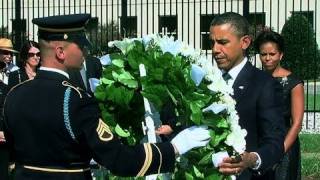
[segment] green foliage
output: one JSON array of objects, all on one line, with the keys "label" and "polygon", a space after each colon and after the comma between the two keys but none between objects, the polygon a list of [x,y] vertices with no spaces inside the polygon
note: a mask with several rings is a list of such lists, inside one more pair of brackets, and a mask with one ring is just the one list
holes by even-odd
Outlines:
[{"label": "green foliage", "polygon": [[320,94],[305,93],[305,100],[304,98],[305,102],[305,110],[312,111],[319,111],[320,109]]},{"label": "green foliage", "polygon": [[121,38],[120,36],[119,23],[115,21],[111,21],[110,23],[104,24],[95,24],[97,25],[93,27],[89,27],[88,30],[89,30],[87,34],[88,34],[89,38],[92,43],[93,47],[92,48],[92,54],[106,54],[106,53],[115,51],[115,49],[111,48],[108,47],[108,42],[111,41],[116,40]]},{"label": "green foliage", "polygon": [[302,179],[319,179],[320,177],[320,134],[299,134],[301,149],[301,155]]},{"label": "green foliage", "polygon": [[[227,113],[216,114],[212,113],[203,113],[202,109],[219,100],[220,94],[211,91],[206,87],[209,83],[205,80],[197,87],[191,78],[191,63],[188,58],[180,54],[176,56],[166,52],[162,52],[160,48],[154,43],[145,46],[142,41],[131,41],[123,40],[116,45],[121,51],[110,54],[112,62],[111,65],[104,67],[103,75],[100,81],[100,85],[96,88],[95,97],[98,99],[103,118],[110,126],[112,131],[118,135],[124,143],[131,145],[136,144],[143,136],[142,131],[140,126],[145,114],[143,103],[143,97],[147,98],[159,113],[168,103],[172,103],[178,115],[178,124],[186,126],[195,125],[206,125],[210,128],[211,142],[206,147],[190,151],[186,156],[182,157],[174,177],[177,179],[204,179],[208,177],[220,177],[219,172],[213,169],[211,158],[212,153],[222,150],[233,151],[229,148],[226,150],[224,142],[230,132],[230,126],[226,119]],[[140,77],[139,68],[139,64],[144,64],[148,76]]]},{"label": "green foliage", "polygon": [[281,33],[284,38],[285,44],[284,57],[282,61],[282,65],[295,73],[295,74],[304,79],[315,79],[319,76],[320,64],[320,56],[317,43],[316,42],[315,34],[313,29],[311,25],[306,18],[306,17],[300,14],[293,14],[288,20],[284,26]]}]

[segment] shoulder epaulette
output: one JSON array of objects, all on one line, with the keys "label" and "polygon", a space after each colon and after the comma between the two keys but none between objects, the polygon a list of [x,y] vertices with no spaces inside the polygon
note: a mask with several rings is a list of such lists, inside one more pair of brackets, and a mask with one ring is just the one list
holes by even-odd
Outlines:
[{"label": "shoulder epaulette", "polygon": [[10,89],[7,94],[8,94],[15,89],[20,86],[26,83],[27,82],[28,82],[34,79],[29,79],[27,80],[26,80],[22,82],[17,84]]},{"label": "shoulder epaulette", "polygon": [[80,98],[82,98],[82,93],[81,92],[85,93],[86,91],[79,87],[77,87],[73,85],[69,82],[67,81],[63,81],[62,84],[63,86],[68,87],[69,87],[74,90],[79,94]]},{"label": "shoulder epaulette", "polygon": [[[6,104],[7,98],[10,92],[11,93],[13,90],[14,89],[26,83],[27,82],[31,81],[32,80],[34,79],[29,79],[27,80],[26,80],[14,86],[8,91],[7,96],[6,96],[3,104]],[[2,112],[4,114],[5,107],[4,109],[3,107]]]}]

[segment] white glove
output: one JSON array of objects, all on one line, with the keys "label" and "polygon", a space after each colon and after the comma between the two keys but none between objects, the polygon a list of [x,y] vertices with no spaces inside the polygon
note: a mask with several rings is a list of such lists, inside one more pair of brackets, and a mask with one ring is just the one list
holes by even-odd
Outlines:
[{"label": "white glove", "polygon": [[171,141],[171,142],[177,150],[180,155],[184,154],[185,153],[193,148],[197,147],[201,147],[207,145],[210,140],[210,136],[209,131],[208,131],[206,126],[202,126],[198,127],[197,126],[193,126],[191,127],[186,129],[182,131],[174,137]]}]

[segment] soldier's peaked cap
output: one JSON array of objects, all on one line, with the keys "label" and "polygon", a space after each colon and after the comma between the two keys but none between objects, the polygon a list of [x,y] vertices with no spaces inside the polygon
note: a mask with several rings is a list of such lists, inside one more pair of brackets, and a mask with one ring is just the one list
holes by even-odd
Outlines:
[{"label": "soldier's peaked cap", "polygon": [[91,46],[91,44],[87,38],[85,31],[85,27],[89,20],[90,20],[91,16],[90,14],[74,14],[70,15],[65,15],[53,16],[38,18],[33,19],[32,22],[37,25],[38,25],[38,35],[39,39],[49,40],[66,41],[74,42],[82,46],[92,47]]}]

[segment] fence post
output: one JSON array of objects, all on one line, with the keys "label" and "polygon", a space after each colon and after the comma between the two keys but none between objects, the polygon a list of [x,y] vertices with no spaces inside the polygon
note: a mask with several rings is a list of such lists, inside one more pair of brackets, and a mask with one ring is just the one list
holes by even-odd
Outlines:
[{"label": "fence post", "polygon": [[21,27],[23,23],[22,24],[21,15],[21,0],[15,0],[15,19],[12,20],[13,26],[13,36],[15,49],[20,49],[20,48],[22,44],[22,28],[24,27]]},{"label": "fence post", "polygon": [[127,22],[127,0],[121,0],[121,23],[120,28],[121,36],[122,38],[126,37],[126,33],[127,33],[125,29]]},{"label": "fence post", "polygon": [[249,17],[249,0],[243,0],[243,15],[247,20]]}]

